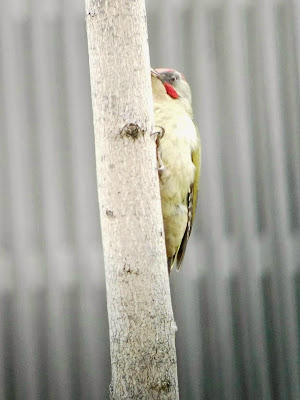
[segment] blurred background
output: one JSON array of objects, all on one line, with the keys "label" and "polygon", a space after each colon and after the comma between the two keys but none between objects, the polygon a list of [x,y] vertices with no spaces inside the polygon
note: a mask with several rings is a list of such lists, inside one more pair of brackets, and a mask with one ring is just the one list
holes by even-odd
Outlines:
[{"label": "blurred background", "polygon": [[[178,329],[177,342],[181,400],[235,400],[295,400],[300,399],[299,381],[300,274],[300,3],[296,0],[147,0],[147,6],[151,63],[153,67],[173,67],[184,73],[192,87],[195,117],[202,138],[203,162],[197,218],[182,270],[171,275],[172,296]],[[94,149],[87,49],[83,0],[43,1],[0,0],[0,195],[0,400],[7,400],[107,400],[110,377],[109,346],[103,265],[97,198]]]}]

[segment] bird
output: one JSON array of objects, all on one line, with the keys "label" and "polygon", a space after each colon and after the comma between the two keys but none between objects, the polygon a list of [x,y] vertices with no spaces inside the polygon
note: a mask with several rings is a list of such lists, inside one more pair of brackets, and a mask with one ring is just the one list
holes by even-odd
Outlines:
[{"label": "bird", "polygon": [[162,210],[168,266],[168,273],[175,266],[178,270],[182,263],[194,221],[198,194],[198,186],[201,164],[201,145],[199,133],[193,120],[192,97],[190,87],[183,74],[174,69],[166,68],[151,69],[151,80],[154,112],[157,152],[157,159]]}]

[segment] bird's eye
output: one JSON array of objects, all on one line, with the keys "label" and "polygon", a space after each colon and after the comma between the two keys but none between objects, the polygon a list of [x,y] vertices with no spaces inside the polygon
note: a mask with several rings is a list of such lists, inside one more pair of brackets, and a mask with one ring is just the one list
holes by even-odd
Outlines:
[{"label": "bird's eye", "polygon": [[174,75],[170,77],[170,83],[174,83],[177,79],[178,81],[178,76],[176,75]]}]

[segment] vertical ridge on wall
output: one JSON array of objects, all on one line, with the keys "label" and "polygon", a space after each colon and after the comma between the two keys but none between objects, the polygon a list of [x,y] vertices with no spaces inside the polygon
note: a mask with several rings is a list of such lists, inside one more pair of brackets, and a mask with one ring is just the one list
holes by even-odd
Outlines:
[{"label": "vertical ridge on wall", "polygon": [[283,141],[283,134],[282,111],[280,104],[278,57],[276,50],[276,34],[274,8],[271,9],[267,2],[261,2],[257,10],[258,24],[259,31],[265,39],[261,44],[262,48],[261,54],[264,70],[265,98],[266,110],[269,138],[268,145],[270,161],[270,176],[272,200],[269,205],[272,213],[272,223],[271,227],[274,243],[274,253],[276,257],[274,273],[275,290],[280,298],[279,304],[280,328],[282,332],[281,343],[284,363],[282,371],[289,371],[285,379],[284,389],[288,391],[287,398],[296,398],[299,394],[299,350],[298,345],[299,335],[296,324],[297,320],[293,279],[295,260],[293,261],[292,244],[289,239],[288,206],[287,198],[288,194],[286,176],[286,156]]},{"label": "vertical ridge on wall", "polygon": [[251,375],[256,377],[256,385],[249,385],[250,397],[257,398],[270,399],[268,369],[266,355],[266,346],[262,312],[262,289],[261,276],[262,272],[261,257],[257,237],[258,232],[254,190],[252,155],[253,150],[250,132],[251,127],[247,105],[247,99],[249,95],[247,88],[247,78],[244,73],[245,67],[245,43],[244,38],[245,32],[242,28],[244,24],[243,15],[239,9],[228,3],[224,11],[224,38],[227,45],[226,64],[228,76],[228,84],[227,91],[231,99],[232,106],[230,111],[233,152],[231,159],[233,163],[232,171],[235,171],[233,179],[237,181],[235,209],[240,208],[240,212],[235,214],[235,224],[239,238],[240,260],[244,260],[244,266],[240,273],[240,288],[243,295],[243,305],[246,316],[246,327],[249,338],[251,349],[249,364],[256,367],[251,371]]}]

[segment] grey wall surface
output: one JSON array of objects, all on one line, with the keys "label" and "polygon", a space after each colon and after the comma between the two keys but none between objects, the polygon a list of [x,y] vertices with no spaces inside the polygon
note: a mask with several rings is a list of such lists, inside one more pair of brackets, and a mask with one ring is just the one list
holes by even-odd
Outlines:
[{"label": "grey wall surface", "polygon": [[[299,379],[300,277],[300,7],[299,1],[243,0],[147,0],[150,50],[152,67],[173,67],[183,72],[192,86],[196,121],[202,138],[203,160],[198,214],[182,270],[171,275],[172,296],[178,329],[177,342],[181,399],[228,400],[295,400],[300,399]],[[110,377],[109,343],[105,297],[105,287],[96,188],[94,148],[83,0],[45,1],[0,1],[0,199],[0,399],[7,400],[107,400]]]}]

